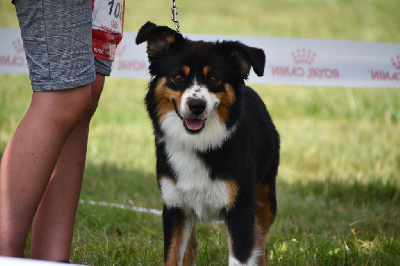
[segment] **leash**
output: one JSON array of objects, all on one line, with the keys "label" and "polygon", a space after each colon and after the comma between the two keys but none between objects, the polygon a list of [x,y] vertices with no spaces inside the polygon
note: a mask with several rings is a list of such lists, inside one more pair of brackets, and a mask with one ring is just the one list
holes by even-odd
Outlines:
[{"label": "leash", "polygon": [[171,19],[173,22],[176,29],[177,33],[180,33],[180,25],[179,21],[177,17],[179,9],[178,8],[175,2],[175,0],[173,0],[173,5],[171,9],[172,15]]}]

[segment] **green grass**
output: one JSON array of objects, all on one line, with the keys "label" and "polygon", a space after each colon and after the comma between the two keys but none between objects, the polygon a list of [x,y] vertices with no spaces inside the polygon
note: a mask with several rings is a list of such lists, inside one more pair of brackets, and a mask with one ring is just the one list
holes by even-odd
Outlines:
[{"label": "green grass", "polygon": [[[282,138],[281,163],[277,182],[278,200],[278,216],[270,231],[268,242],[268,256],[272,265],[397,265],[400,257],[400,89],[366,89],[252,85],[260,94],[268,107]],[[391,42],[400,42],[400,1],[338,1],[296,0],[288,1],[177,1],[183,32],[337,39]],[[155,159],[151,126],[143,105],[147,80],[107,79],[99,108],[91,125],[86,172],[81,198],[85,200],[104,201],[160,209],[162,204],[155,178]],[[112,208],[79,204],[72,254],[72,262],[96,265],[160,265],[162,261],[162,240],[161,217]],[[20,75],[0,74],[0,157],[8,140],[28,107],[31,94],[29,77]],[[199,226],[199,251],[198,265],[227,265],[228,252],[225,226],[212,224]],[[126,31],[136,31],[147,20],[170,26],[170,1],[149,0],[141,2],[127,1]],[[0,27],[17,27],[18,23],[8,1],[1,1]]]}]

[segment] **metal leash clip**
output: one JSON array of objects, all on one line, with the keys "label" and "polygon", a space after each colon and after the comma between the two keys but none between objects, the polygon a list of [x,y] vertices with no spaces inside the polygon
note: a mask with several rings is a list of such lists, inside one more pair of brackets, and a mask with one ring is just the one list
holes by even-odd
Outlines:
[{"label": "metal leash clip", "polygon": [[179,9],[178,8],[176,5],[175,0],[173,0],[173,5],[171,9],[172,15],[171,20],[173,21],[177,32],[180,33],[179,27],[180,29],[180,24],[178,19],[177,17]]}]

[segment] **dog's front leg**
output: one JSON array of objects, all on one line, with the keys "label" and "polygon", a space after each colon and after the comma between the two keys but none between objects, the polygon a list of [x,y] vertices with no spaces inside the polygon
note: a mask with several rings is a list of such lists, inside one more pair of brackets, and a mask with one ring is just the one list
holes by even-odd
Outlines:
[{"label": "dog's front leg", "polygon": [[197,247],[196,230],[194,224],[193,219],[185,217],[183,210],[179,208],[169,208],[164,205],[163,212],[164,245],[164,265],[168,266],[177,265],[195,265],[195,259],[197,252]]},{"label": "dog's front leg", "polygon": [[261,253],[260,246],[258,242],[258,238],[256,235],[258,232],[255,217],[255,208],[247,206],[235,206],[235,208],[229,212],[226,218],[226,222],[228,231],[229,255],[229,266],[244,265],[259,265],[259,261]]}]

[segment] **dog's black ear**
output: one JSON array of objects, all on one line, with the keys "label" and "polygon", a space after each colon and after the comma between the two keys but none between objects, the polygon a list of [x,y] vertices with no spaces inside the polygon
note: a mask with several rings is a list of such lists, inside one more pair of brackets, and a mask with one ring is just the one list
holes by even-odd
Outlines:
[{"label": "dog's black ear", "polygon": [[252,66],[254,71],[258,76],[263,76],[266,59],[265,58],[265,54],[263,50],[258,48],[252,47],[247,46],[239,42],[235,41],[225,41],[220,44],[227,53],[228,51],[228,55],[235,60],[242,76],[246,80],[248,76]]},{"label": "dog's black ear", "polygon": [[152,22],[148,22],[142,26],[139,31],[136,38],[136,45],[147,41],[147,53],[149,58],[155,57],[165,52],[170,48],[172,44],[183,39],[182,35],[173,30],[166,26],[158,26]]}]

